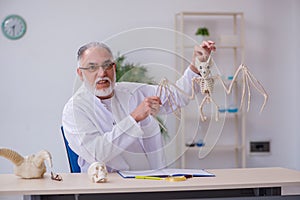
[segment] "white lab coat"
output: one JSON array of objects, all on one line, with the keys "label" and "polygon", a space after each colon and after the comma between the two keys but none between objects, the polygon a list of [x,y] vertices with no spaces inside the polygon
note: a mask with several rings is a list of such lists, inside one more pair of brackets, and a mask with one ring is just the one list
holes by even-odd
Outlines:
[{"label": "white lab coat", "polygon": [[[166,166],[162,139],[159,126],[156,120],[151,116],[138,123],[131,117],[130,113],[147,97],[157,95],[158,86],[135,83],[120,82],[116,83],[114,96],[111,98],[112,111],[109,111],[102,102],[83,85],[78,90],[66,104],[63,111],[62,122],[66,137],[72,150],[79,155],[78,163],[82,172],[86,172],[90,164],[97,161],[104,162],[109,171],[122,170],[133,170],[158,169]],[[191,83],[192,77],[199,76],[187,68],[184,74],[175,84],[187,93],[191,95]],[[189,100],[186,96],[174,89],[173,94],[178,105],[181,107],[187,104]],[[169,113],[176,108],[171,108],[165,95],[169,94],[163,94],[161,98],[162,104],[161,112]]]}]

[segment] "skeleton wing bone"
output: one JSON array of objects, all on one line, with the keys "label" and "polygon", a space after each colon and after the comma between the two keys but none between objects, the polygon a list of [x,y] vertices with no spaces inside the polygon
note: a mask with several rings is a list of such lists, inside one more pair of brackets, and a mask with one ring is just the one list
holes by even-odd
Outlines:
[{"label": "skeleton wing bone", "polygon": [[264,97],[264,101],[261,107],[260,112],[262,112],[266,104],[268,97],[268,96],[263,86],[262,85],[254,76],[244,64],[241,64],[235,73],[231,82],[229,86],[227,86],[219,75],[217,77],[221,82],[227,94],[230,94],[232,91],[233,86],[238,77],[239,74],[242,73],[242,94],[240,108],[241,109],[245,99],[246,91],[246,86],[248,91],[248,95],[247,112],[248,112],[250,108],[251,95],[250,86],[251,85]]}]

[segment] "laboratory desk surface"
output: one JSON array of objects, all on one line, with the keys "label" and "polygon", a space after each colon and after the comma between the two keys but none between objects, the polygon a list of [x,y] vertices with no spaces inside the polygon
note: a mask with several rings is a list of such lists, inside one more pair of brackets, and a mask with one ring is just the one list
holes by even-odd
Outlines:
[{"label": "laboratory desk surface", "polygon": [[[48,173],[41,179],[22,179],[12,174],[0,174],[0,195],[47,195],[70,194],[85,194],[118,193],[132,193],[155,192],[189,191],[214,190],[242,189],[243,188],[260,188],[277,187],[281,188],[281,195],[292,193],[294,195],[300,195],[300,171],[283,168],[237,168],[235,169],[217,169],[207,170],[215,175],[215,177],[196,177],[190,178],[185,181],[175,182],[170,182],[163,180],[152,180],[128,178],[126,179],[122,178],[118,173],[112,173],[108,174],[108,182],[104,183],[92,183],[89,179],[86,173],[64,173],[60,174],[64,180],[61,181],[53,181]],[[291,191],[285,189],[292,188]]]}]

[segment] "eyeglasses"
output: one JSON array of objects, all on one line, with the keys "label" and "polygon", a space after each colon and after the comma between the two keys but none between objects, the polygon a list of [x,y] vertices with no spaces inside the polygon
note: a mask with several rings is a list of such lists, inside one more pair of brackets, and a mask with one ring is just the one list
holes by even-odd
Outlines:
[{"label": "eyeglasses", "polygon": [[99,70],[99,68],[102,68],[103,71],[107,71],[112,69],[115,64],[114,62],[109,61],[107,62],[103,62],[105,63],[101,65],[95,64],[89,64],[89,66],[87,67],[79,67],[79,69],[86,70],[88,70],[90,72],[94,72]]}]

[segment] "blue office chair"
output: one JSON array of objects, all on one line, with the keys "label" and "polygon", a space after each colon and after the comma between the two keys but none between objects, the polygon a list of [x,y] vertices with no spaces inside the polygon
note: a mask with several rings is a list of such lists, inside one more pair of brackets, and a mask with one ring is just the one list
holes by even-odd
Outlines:
[{"label": "blue office chair", "polygon": [[81,170],[77,162],[78,158],[78,155],[73,151],[72,150],[69,145],[64,133],[63,126],[61,126],[61,131],[63,136],[64,142],[65,145],[68,158],[69,164],[70,169],[71,173],[80,173],[81,171]]}]

